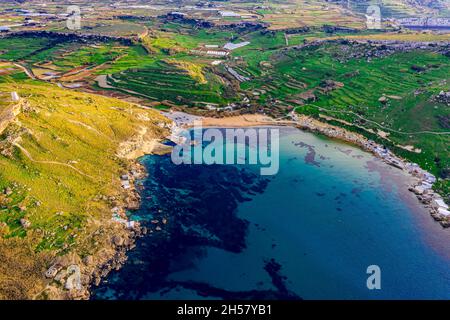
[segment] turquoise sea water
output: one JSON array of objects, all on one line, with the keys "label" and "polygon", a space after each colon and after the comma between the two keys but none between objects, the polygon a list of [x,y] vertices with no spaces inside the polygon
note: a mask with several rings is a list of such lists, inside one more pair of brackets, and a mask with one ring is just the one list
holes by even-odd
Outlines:
[{"label": "turquoise sea water", "polygon": [[[261,177],[257,166],[184,165],[174,166],[168,156],[147,156],[141,159],[150,174],[143,182],[142,208],[132,214],[132,218],[140,220],[152,231],[138,241],[137,247],[130,252],[128,261],[122,269],[111,274],[105,283],[93,291],[95,299],[242,299],[251,298],[274,299],[450,299],[450,230],[443,230],[407,189],[410,178],[405,173],[388,165],[355,147],[291,128],[282,128],[280,144],[280,170],[276,176]],[[369,290],[366,285],[367,276],[366,270],[369,265],[378,265],[381,270],[381,290]]]}]

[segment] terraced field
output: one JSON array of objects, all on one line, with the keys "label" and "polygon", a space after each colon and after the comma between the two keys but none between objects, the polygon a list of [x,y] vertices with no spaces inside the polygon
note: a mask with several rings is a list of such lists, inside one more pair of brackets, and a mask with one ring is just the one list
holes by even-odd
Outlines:
[{"label": "terraced field", "polygon": [[[174,23],[165,24],[164,30],[169,30],[155,33],[142,40],[142,44],[131,47],[118,59],[105,68],[97,73],[108,76],[108,86],[115,90],[130,94],[134,94],[144,99],[154,101],[168,100],[172,103],[194,106],[204,106],[208,103],[219,104],[223,105],[236,99],[235,93],[225,84],[225,80],[212,71],[211,62],[218,58],[192,55],[189,51],[202,45],[224,45],[232,36],[231,32],[212,30],[194,30]],[[179,34],[170,31],[171,27],[182,28]]]},{"label": "terraced field", "polygon": [[206,84],[194,79],[187,71],[179,67],[160,61],[158,61],[153,64],[142,69],[137,69],[125,71],[114,75],[109,78],[109,83],[119,90],[130,90],[146,98],[157,101],[168,100],[182,104],[195,104],[205,102],[223,104],[227,102],[226,97],[223,97],[224,89],[220,82],[220,79],[211,73],[205,71],[204,77]]},{"label": "terraced field", "polygon": [[117,43],[111,42],[95,43],[86,43],[69,41],[55,37],[43,37],[39,38],[29,37],[8,37],[0,40],[0,59],[10,61],[16,61],[21,63],[32,71],[40,78],[47,74],[61,76],[67,73],[74,73],[86,68],[93,68],[111,61],[115,60],[125,53],[126,48]]}]

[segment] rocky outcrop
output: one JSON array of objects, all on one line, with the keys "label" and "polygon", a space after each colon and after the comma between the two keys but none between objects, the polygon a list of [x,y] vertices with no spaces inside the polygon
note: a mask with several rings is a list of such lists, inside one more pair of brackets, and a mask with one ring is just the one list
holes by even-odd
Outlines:
[{"label": "rocky outcrop", "polygon": [[136,238],[141,236],[142,232],[139,224],[135,224],[130,228],[120,223],[111,220],[109,221],[103,221],[101,226],[93,233],[92,240],[98,242],[99,251],[87,255],[82,258],[75,253],[69,253],[65,255],[56,257],[48,267],[44,274],[48,282],[47,288],[41,294],[40,298],[44,298],[54,300],[71,299],[80,300],[89,299],[91,286],[99,285],[102,279],[108,275],[113,270],[118,270],[127,259],[126,252],[130,249],[134,247]]},{"label": "rocky outcrop", "polygon": [[434,99],[437,103],[438,102],[448,105],[446,106],[450,106],[450,91],[448,92],[442,91],[437,95],[436,95]]},{"label": "rocky outcrop", "polygon": [[9,36],[20,37],[34,37],[38,38],[43,37],[52,38],[56,40],[63,41],[76,41],[88,43],[95,41],[101,42],[116,41],[124,45],[130,46],[133,45],[133,39],[125,37],[109,36],[97,34],[82,34],[68,33],[48,31],[21,31],[9,33]]}]

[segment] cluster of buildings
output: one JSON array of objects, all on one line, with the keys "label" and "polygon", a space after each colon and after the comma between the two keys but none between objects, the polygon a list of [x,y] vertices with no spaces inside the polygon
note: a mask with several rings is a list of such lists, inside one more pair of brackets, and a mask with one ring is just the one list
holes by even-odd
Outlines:
[{"label": "cluster of buildings", "polygon": [[111,211],[112,211],[112,220],[118,223],[120,223],[124,225],[129,229],[133,229],[139,226],[138,222],[130,220],[123,218],[124,213],[122,213],[123,209],[118,207],[114,207]]},{"label": "cluster of buildings", "polygon": [[[4,25],[0,26],[0,33],[6,33],[11,31],[15,28],[22,27],[34,27],[45,26],[45,23],[51,20],[59,20],[63,18],[55,14],[44,13],[40,12],[34,12],[29,10],[21,9],[6,9],[2,14],[8,17],[20,17],[24,20],[21,22],[17,22],[14,24],[8,25]],[[32,18],[40,19],[38,21]]]},{"label": "cluster of buildings", "polygon": [[[66,8],[52,7],[50,9],[42,6],[41,8],[34,10],[15,8],[7,8],[1,11],[0,15],[4,21],[15,21],[14,24],[4,25],[0,25],[0,33],[6,33],[11,31],[38,30],[52,23],[58,23],[66,20],[72,15],[66,12]],[[86,12],[87,8],[85,8]]]},{"label": "cluster of buildings", "polygon": [[[125,211],[125,207],[121,206],[117,206],[111,209],[112,216],[112,220],[116,222],[125,225],[129,229],[135,229],[133,230],[139,229],[140,225],[139,222],[128,220]],[[124,174],[120,176],[120,182],[123,189],[129,194],[136,194],[134,183],[135,179],[141,178],[141,174],[136,170],[132,170],[130,174]],[[126,199],[126,208],[132,209],[137,208],[129,205],[134,203]],[[127,199],[134,198],[129,196]]]},{"label": "cluster of buildings", "polygon": [[371,151],[382,159],[387,163],[395,167],[405,170],[410,174],[418,179],[418,183],[415,185],[409,188],[409,190],[415,193],[421,202],[429,206],[432,217],[441,222],[445,227],[450,226],[450,214],[449,207],[445,202],[441,196],[433,191],[433,186],[436,181],[436,177],[427,171],[422,169],[418,164],[406,162],[396,156],[386,148],[383,147],[371,141],[367,141],[366,148]]},{"label": "cluster of buildings", "polygon": [[253,19],[259,17],[255,14],[249,13],[239,13],[232,11],[223,10],[219,10],[218,13],[222,18],[230,18],[249,19]]},{"label": "cluster of buildings", "polygon": [[131,185],[130,184],[130,180],[128,175],[123,175],[119,178],[121,179],[121,184],[122,188],[124,188],[126,190],[130,189]]},{"label": "cluster of buildings", "polygon": [[418,18],[405,18],[397,20],[397,23],[402,26],[408,28],[419,28],[423,29],[432,28],[430,29],[437,28],[445,28],[443,29],[449,28],[450,30],[450,18],[430,17],[420,17]]},{"label": "cluster of buildings", "polygon": [[449,107],[450,105],[450,90],[449,92],[441,91],[435,98],[436,101],[447,104]]},{"label": "cluster of buildings", "polygon": [[436,182],[436,178],[431,174],[422,169],[416,164],[411,163],[407,163],[406,168],[410,174],[414,175],[415,177],[419,178],[419,183],[415,186],[410,188],[410,191],[414,192],[422,203],[430,205],[432,212],[433,217],[437,220],[447,219],[450,215],[449,207],[442,198],[442,197],[434,192],[432,188],[434,183]]}]

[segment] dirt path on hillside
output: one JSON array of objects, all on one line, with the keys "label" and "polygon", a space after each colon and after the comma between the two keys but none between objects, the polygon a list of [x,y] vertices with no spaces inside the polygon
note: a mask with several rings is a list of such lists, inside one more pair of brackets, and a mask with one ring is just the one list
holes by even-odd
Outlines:
[{"label": "dirt path on hillside", "polygon": [[69,164],[53,161],[43,161],[35,160],[27,150],[18,143],[17,142],[13,144],[15,146],[21,150],[29,160],[35,163],[46,164],[51,164],[64,166],[70,168],[80,174],[91,179],[95,179],[93,177],[84,173],[80,170]]}]

